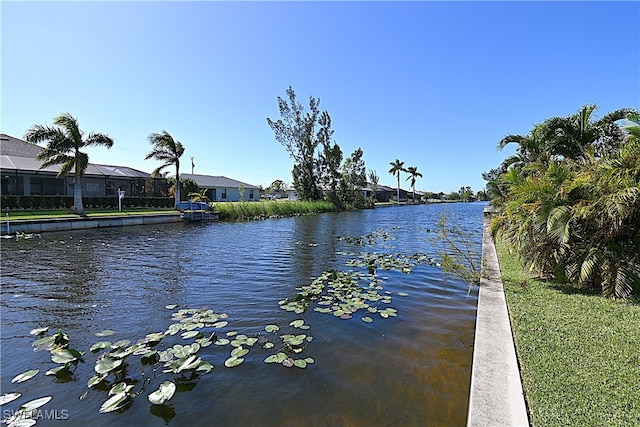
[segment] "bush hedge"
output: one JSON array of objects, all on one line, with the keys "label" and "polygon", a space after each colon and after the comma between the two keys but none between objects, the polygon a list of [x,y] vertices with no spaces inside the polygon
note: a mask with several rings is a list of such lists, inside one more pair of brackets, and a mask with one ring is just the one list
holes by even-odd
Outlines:
[{"label": "bush hedge", "polygon": [[[0,195],[0,205],[2,210],[44,210],[69,209],[73,207],[73,196],[62,196],[58,195],[46,196],[32,196]],[[122,207],[135,208],[148,208],[152,207],[165,208],[169,208],[173,207],[175,202],[173,197],[125,197],[122,201]],[[113,197],[85,196],[83,199],[83,204],[85,208],[93,208],[118,209],[118,197]]]}]

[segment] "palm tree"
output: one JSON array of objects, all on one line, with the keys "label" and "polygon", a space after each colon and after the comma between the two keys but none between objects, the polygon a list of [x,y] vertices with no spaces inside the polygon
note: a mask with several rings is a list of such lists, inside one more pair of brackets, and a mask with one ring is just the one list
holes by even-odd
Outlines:
[{"label": "palm tree", "polygon": [[165,130],[161,133],[153,133],[148,136],[148,140],[152,144],[153,150],[145,156],[145,160],[154,159],[164,163],[152,172],[151,176],[155,177],[160,174],[161,170],[168,166],[175,165],[176,173],[175,201],[176,207],[180,200],[180,180],[179,176],[180,158],[184,153],[184,148],[181,142],[177,141]]},{"label": "palm tree", "polygon": [[399,161],[401,160],[396,159],[395,162],[390,162],[391,168],[389,171],[389,174],[397,176],[397,198],[398,204],[400,201],[400,173],[406,171],[404,168],[404,162]]},{"label": "palm tree", "polygon": [[411,180],[411,184],[413,192],[413,199],[415,203],[415,187],[416,179],[419,177],[424,177],[421,173],[417,171],[417,167],[408,167],[405,171],[411,175],[407,178],[407,180]]},{"label": "palm tree", "polygon": [[550,157],[545,144],[544,135],[547,131],[543,124],[539,124],[527,135],[506,135],[498,144],[498,149],[502,150],[508,145],[513,143],[518,145],[516,153],[506,158],[501,164],[500,169],[504,172],[511,166],[521,168],[528,167],[529,169],[542,168],[546,167],[550,161]]},{"label": "palm tree", "polygon": [[596,109],[596,105],[585,105],[577,113],[567,117],[554,117],[545,121],[543,125],[546,130],[545,137],[548,153],[567,159],[582,160],[591,153],[598,157],[617,152],[621,147],[624,137],[622,130],[614,123],[627,117],[634,110],[625,108],[614,111],[597,120],[593,120],[593,114]]},{"label": "palm tree", "polygon": [[640,141],[633,136],[640,135],[634,111],[626,117],[632,126],[617,130],[611,127],[620,115],[621,109],[609,114],[602,121],[592,122],[589,118],[594,109],[588,105],[575,115],[565,119],[553,118],[545,121],[544,149],[548,151],[549,159],[546,169],[540,161],[524,162],[522,167],[513,164],[500,174],[499,183],[506,189],[502,208],[492,221],[493,230],[502,235],[510,246],[518,251],[527,265],[544,276],[555,277],[581,287],[600,288],[603,294],[618,297],[625,297],[640,289],[640,246],[636,236],[640,234]]},{"label": "palm tree", "polygon": [[27,130],[25,139],[34,145],[45,141],[48,145],[38,154],[37,159],[43,162],[40,168],[55,165],[62,165],[57,177],[68,176],[72,171],[74,175],[74,202],[73,213],[80,215],[85,215],[82,201],[81,178],[85,173],[89,163],[88,155],[80,150],[92,146],[105,146],[110,149],[113,144],[113,140],[105,134],[91,133],[83,139],[84,132],[80,130],[77,119],[66,112],[54,118],[54,126],[35,125]]}]

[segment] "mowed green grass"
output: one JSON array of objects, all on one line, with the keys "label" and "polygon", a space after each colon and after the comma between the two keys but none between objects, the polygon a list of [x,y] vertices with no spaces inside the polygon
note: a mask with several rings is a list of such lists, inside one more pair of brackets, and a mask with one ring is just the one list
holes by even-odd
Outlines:
[{"label": "mowed green grass", "polygon": [[[130,215],[156,214],[167,213],[177,213],[177,211],[172,208],[138,208],[134,209],[123,209],[121,212],[116,209],[85,209],[85,214],[90,217],[92,216],[121,215],[125,216]],[[18,220],[57,218],[76,218],[79,216],[72,213],[71,210],[61,210],[39,211],[23,210],[25,211],[13,211],[9,212],[9,221]],[[7,212],[0,212],[0,221],[5,221]]]},{"label": "mowed green grass", "polygon": [[[269,217],[291,216],[301,214],[331,212],[337,210],[332,203],[324,201],[304,201],[278,200],[276,201],[244,202],[228,202],[214,203],[214,211],[218,213],[221,220],[238,220],[255,219]],[[127,216],[132,215],[174,213],[179,213],[172,208],[138,208],[134,209],[123,209],[122,213],[115,209],[85,209],[85,214],[90,217],[94,216],[117,215]],[[32,211],[9,211],[9,221],[33,219],[75,218],[79,217],[68,210]],[[0,221],[6,220],[6,212],[3,212]]]},{"label": "mowed green grass", "polygon": [[533,426],[640,426],[640,301],[614,300],[601,297],[597,294],[534,279],[524,273],[516,256],[509,254],[505,247],[498,243],[497,248],[508,307],[520,365],[523,385]]}]

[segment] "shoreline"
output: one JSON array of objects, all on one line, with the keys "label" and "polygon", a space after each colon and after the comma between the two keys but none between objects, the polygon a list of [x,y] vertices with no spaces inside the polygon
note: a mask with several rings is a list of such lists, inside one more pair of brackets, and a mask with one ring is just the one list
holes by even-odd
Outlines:
[{"label": "shoreline", "polygon": [[482,275],[479,287],[469,403],[467,426],[471,427],[510,426],[530,426],[522,384],[514,340],[495,246],[489,228],[491,209],[490,204],[483,212]]}]

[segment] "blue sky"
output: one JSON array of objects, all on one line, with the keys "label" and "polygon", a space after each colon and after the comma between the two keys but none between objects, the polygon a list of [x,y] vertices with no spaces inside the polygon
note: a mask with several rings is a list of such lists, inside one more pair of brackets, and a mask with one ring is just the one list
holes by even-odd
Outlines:
[{"label": "blue sky", "polygon": [[112,149],[93,148],[88,151],[92,163],[127,165],[150,173],[159,163],[143,160],[151,147],[147,140],[149,133],[166,130],[185,145],[182,172],[191,172],[190,156],[194,157],[195,173],[227,176],[250,184],[268,186],[275,178],[291,183],[292,161],[266,122],[266,118],[278,119],[277,99],[290,85],[306,106],[310,95],[321,99],[320,107],[331,115],[335,139],[346,156],[361,147],[367,167],[376,171],[382,184],[395,187],[396,179],[388,173],[390,162],[399,159],[425,175],[416,184],[417,189],[447,193],[469,185],[476,191],[484,187],[481,173],[499,165],[513,150],[496,151],[497,142],[507,134],[527,134],[535,124],[554,116],[574,114],[583,104],[598,104],[597,117],[622,107],[640,108],[640,2],[181,2],[23,2],[1,1],[1,132],[21,138],[33,124],[51,124],[55,116],[66,111],[78,118],[82,130],[106,133],[116,141]]}]

